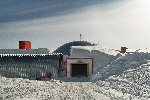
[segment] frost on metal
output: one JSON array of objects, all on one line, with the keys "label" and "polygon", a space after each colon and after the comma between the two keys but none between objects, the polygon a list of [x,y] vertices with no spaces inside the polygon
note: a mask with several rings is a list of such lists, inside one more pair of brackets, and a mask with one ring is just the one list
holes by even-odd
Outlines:
[{"label": "frost on metal", "polygon": [[61,54],[57,53],[55,54],[0,54],[0,72],[2,76],[14,78],[14,77],[19,78],[41,78],[45,75],[47,74],[51,74],[53,78],[58,76],[58,70],[60,69],[61,65],[60,65],[62,60],[61,58]]}]

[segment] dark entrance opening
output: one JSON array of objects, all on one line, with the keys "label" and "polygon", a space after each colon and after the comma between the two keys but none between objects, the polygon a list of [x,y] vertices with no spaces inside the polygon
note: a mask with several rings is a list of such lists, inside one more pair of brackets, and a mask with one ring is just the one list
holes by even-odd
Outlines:
[{"label": "dark entrance opening", "polygon": [[83,77],[87,76],[87,64],[72,64],[72,77],[82,77],[83,75]]}]

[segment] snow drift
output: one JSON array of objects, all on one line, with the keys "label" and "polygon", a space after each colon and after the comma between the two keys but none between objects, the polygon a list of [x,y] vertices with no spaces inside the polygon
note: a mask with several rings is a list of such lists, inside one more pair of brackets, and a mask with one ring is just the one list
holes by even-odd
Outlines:
[{"label": "snow drift", "polygon": [[143,64],[149,63],[148,62],[149,59],[150,61],[150,55],[149,53],[135,52],[133,53],[128,53],[112,62],[110,62],[112,63],[108,65],[103,68],[104,69],[99,70],[99,71],[96,75],[91,78],[93,80],[103,80],[109,77],[110,76],[115,75],[119,75],[123,73],[123,71],[125,71],[131,68],[137,68],[141,66]]},{"label": "snow drift", "polygon": [[100,48],[96,47],[73,47],[71,53],[72,54],[71,57],[93,57],[95,61],[94,62],[94,72],[93,76],[91,76],[89,81],[92,81],[98,85],[99,87],[96,91],[108,96],[109,97],[114,100],[127,100],[132,99],[141,100],[149,100],[150,98],[150,54],[149,49],[143,49],[135,50],[133,53],[133,50],[127,50],[130,52],[121,55],[120,53],[115,50],[105,49]]},{"label": "snow drift", "polygon": [[[109,92],[109,97],[119,98],[124,100],[128,99],[133,100],[131,99],[140,100],[149,100],[150,98],[150,65],[149,56],[150,54],[146,53],[137,53],[139,52],[132,54],[127,54],[124,56],[118,59],[111,64],[106,67],[100,72],[98,73],[94,76],[93,77],[96,81],[97,85],[99,85],[102,89],[103,90],[107,90],[104,92]],[[106,79],[102,81],[101,79]],[[111,69],[113,70],[110,70]]]},{"label": "snow drift", "polygon": [[74,58],[93,58],[93,67],[94,65],[93,70],[94,74],[95,74],[101,70],[109,64],[116,59],[122,55],[119,55],[119,51],[113,50],[115,49],[110,49],[97,46],[72,46],[71,51],[71,56],[69,57]]}]

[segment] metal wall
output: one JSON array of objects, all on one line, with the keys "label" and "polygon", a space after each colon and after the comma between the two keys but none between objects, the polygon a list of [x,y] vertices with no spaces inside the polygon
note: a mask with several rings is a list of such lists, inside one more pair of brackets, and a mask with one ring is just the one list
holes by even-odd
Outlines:
[{"label": "metal wall", "polygon": [[18,56],[19,55],[13,56],[8,55],[6,56],[0,56],[0,75],[7,77],[14,78],[41,78],[45,75],[47,74],[51,74],[53,78],[54,78],[58,77],[58,73],[61,68],[62,54],[61,56],[59,55],[34,55],[26,56],[28,55],[24,56],[26,55]]}]

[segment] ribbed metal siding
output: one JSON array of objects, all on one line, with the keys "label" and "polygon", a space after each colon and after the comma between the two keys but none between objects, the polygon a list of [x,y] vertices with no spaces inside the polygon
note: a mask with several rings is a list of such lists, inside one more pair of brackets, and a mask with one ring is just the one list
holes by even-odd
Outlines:
[{"label": "ribbed metal siding", "polygon": [[42,77],[46,74],[52,74],[52,77],[56,78],[57,76],[58,78],[58,69],[60,66],[59,67],[60,60],[59,56],[53,55],[47,55],[45,56],[19,56],[21,57],[17,56],[8,56],[0,57],[0,74],[3,76],[12,78],[16,77],[17,78],[38,78]]}]

